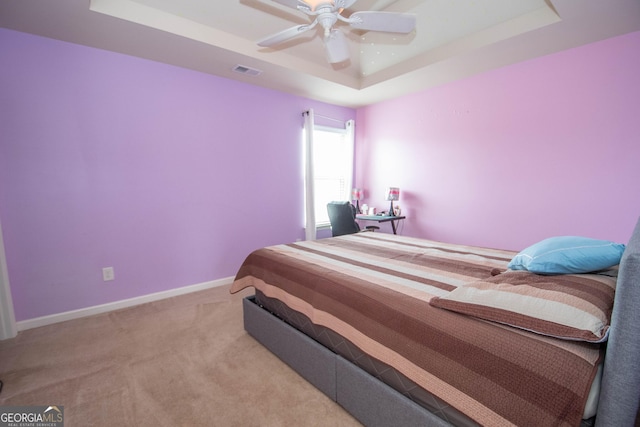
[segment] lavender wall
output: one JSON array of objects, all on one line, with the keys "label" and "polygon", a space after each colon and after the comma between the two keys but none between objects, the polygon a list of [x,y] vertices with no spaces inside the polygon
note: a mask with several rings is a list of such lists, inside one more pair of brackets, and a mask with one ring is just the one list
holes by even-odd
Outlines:
[{"label": "lavender wall", "polygon": [[[303,238],[303,198],[301,148],[302,111],[312,106],[317,113],[344,120],[355,118],[355,111],[141,59],[0,29],[0,55],[7,66],[0,67],[0,213],[16,319],[23,320],[232,276],[245,256],[254,248]],[[100,269],[114,266],[116,281],[103,283]]]},{"label": "lavender wall", "polygon": [[492,71],[433,89],[358,110],[357,183],[367,189],[370,204],[386,208],[383,195],[385,186],[400,186],[401,192],[400,205],[409,216],[402,233],[440,240],[505,248],[520,249],[542,238],[554,235],[582,235],[615,240],[626,243],[640,214],[640,199],[637,186],[640,181],[640,83],[640,32],[630,34]]}]

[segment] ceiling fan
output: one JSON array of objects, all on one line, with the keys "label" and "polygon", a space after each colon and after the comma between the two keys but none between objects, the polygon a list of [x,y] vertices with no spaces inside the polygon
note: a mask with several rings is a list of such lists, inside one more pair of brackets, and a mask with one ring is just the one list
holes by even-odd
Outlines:
[{"label": "ceiling fan", "polygon": [[323,41],[329,63],[339,63],[349,59],[349,49],[346,38],[343,32],[332,27],[339,21],[349,24],[351,27],[362,30],[387,32],[407,34],[414,30],[416,22],[415,15],[406,13],[371,11],[355,12],[347,18],[341,15],[342,11],[352,5],[358,0],[274,0],[273,1],[298,10],[316,19],[311,24],[299,25],[271,35],[259,41],[258,45],[262,47],[270,47],[291,39],[314,28],[319,24],[324,30]]}]

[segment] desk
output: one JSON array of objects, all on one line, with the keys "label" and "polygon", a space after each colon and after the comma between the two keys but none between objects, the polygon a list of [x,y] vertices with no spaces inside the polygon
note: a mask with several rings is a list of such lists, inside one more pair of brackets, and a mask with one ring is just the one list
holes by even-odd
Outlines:
[{"label": "desk", "polygon": [[391,222],[392,230],[393,230],[393,234],[397,234],[396,225],[395,221],[402,220],[406,218],[405,216],[400,216],[378,215],[369,215],[359,214],[355,216],[357,220],[371,221],[375,221],[379,223],[387,222]]}]

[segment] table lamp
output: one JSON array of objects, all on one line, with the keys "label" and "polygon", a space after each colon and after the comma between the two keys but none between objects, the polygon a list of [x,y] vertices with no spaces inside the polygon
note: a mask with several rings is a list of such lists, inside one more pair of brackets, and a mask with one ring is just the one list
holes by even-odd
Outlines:
[{"label": "table lamp", "polygon": [[352,191],[352,195],[351,199],[356,201],[356,211],[358,214],[362,213],[360,207],[359,202],[363,197],[363,190],[360,188],[353,188]]},{"label": "table lamp", "polygon": [[390,203],[390,209],[388,214],[391,216],[395,216],[393,205],[393,201],[395,200],[395,201],[399,200],[400,189],[397,187],[389,187],[386,191],[386,200],[391,202]]}]

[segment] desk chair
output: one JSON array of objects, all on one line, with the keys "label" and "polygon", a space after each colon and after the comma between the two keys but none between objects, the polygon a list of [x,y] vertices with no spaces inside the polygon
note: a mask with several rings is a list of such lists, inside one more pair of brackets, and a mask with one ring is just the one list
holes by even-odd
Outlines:
[{"label": "desk chair", "polygon": [[[333,237],[349,234],[353,234],[362,231],[359,225],[355,220],[356,214],[356,208],[348,201],[344,202],[329,202],[327,205],[327,210],[331,224],[332,234]],[[367,226],[365,231],[373,231],[380,228],[377,226]]]}]

